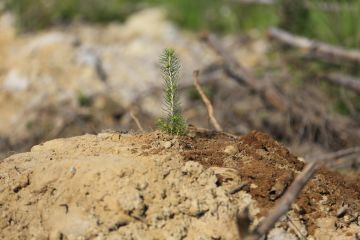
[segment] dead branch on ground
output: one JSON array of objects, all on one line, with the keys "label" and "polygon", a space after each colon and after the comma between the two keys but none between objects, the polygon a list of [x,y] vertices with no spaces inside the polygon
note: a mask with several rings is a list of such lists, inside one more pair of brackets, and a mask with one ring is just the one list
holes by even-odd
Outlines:
[{"label": "dead branch on ground", "polygon": [[[360,141],[358,134],[347,128],[345,123],[332,119],[325,110],[319,106],[307,102],[303,100],[303,97],[295,96],[288,96],[282,93],[281,88],[268,84],[262,79],[257,79],[234,58],[229,51],[224,48],[219,40],[213,34],[202,34],[201,39],[211,47],[221,58],[223,62],[222,66],[225,74],[230,78],[234,80],[240,85],[249,89],[249,91],[259,95],[260,98],[265,106],[269,106],[278,111],[289,116],[289,121],[294,129],[304,129],[304,134],[307,134],[311,141],[322,142],[327,143],[329,138],[334,140],[331,147],[336,148],[341,148],[354,141]],[[285,131],[284,135],[288,134],[292,135],[295,133],[286,133]],[[298,137],[303,138],[303,136]],[[350,141],[349,139],[354,139]]]},{"label": "dead branch on ground", "polygon": [[214,110],[212,105],[210,101],[201,87],[199,83],[198,76],[199,78],[199,70],[195,70],[193,73],[193,80],[194,84],[202,99],[207,109],[209,118],[211,123],[216,130],[220,132],[224,131],[223,130],[214,115]]},{"label": "dead branch on ground", "polygon": [[309,39],[304,37],[295,35],[281,29],[273,27],[268,30],[269,37],[281,42],[285,44],[296,48],[300,48],[303,52],[319,59],[331,62],[340,63],[344,61],[351,62],[351,63],[360,64],[360,50],[354,49],[347,49],[318,41]]},{"label": "dead branch on ground", "polygon": [[331,161],[324,164],[327,168],[334,169],[334,170],[345,169],[360,169],[360,157],[358,158],[345,158],[347,157],[343,158],[336,159],[336,161]]},{"label": "dead branch on ground", "polygon": [[286,214],[291,207],[292,203],[294,203],[296,199],[309,180],[310,180],[325,160],[332,160],[336,159],[350,155],[360,153],[360,146],[356,147],[345,149],[332,153],[323,155],[319,157],[312,159],[305,167],[299,175],[295,179],[283,196],[276,205],[266,218],[257,226],[254,232],[254,239],[258,239],[263,236],[267,234],[274,226],[277,221],[285,214]]},{"label": "dead branch on ground", "polygon": [[242,4],[258,4],[271,5],[275,3],[275,0],[231,0],[231,2]]},{"label": "dead branch on ground", "polygon": [[336,84],[355,92],[360,93],[360,79],[356,78],[352,76],[347,75],[340,73],[332,73],[323,77],[322,79],[332,83],[335,84]]},{"label": "dead branch on ground", "polygon": [[223,65],[225,73],[241,85],[248,87],[252,91],[258,93],[263,100],[266,105],[270,105],[274,108],[282,112],[286,111],[288,108],[287,102],[275,88],[271,86],[267,86],[257,79],[248,71],[237,62],[230,53],[227,52],[215,36],[211,34],[203,34],[200,38],[204,41],[222,58],[224,63]]}]

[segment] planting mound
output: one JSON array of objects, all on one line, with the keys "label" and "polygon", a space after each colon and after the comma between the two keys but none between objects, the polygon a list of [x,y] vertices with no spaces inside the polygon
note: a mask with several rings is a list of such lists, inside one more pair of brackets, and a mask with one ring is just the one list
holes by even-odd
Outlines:
[{"label": "planting mound", "polygon": [[[281,145],[262,133],[254,132],[242,137],[234,137],[224,134],[192,129],[186,137],[175,137],[156,132],[141,134],[119,133],[106,133],[54,140],[32,147],[31,152],[14,155],[0,162],[0,239],[238,239],[238,234],[235,222],[235,214],[247,206],[254,221],[253,226],[267,213],[304,165]],[[359,222],[360,204],[360,186],[355,179],[348,179],[338,174],[322,169],[308,185],[290,211],[269,234],[268,239],[354,239],[355,235],[360,232]],[[235,190],[239,185],[243,186],[241,190]]]}]

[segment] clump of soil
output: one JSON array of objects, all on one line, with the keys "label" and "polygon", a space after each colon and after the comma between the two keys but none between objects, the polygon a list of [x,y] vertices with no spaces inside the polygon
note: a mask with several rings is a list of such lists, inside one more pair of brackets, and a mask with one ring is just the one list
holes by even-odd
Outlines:
[{"label": "clump of soil", "polygon": [[[235,224],[235,213],[248,207],[255,224],[267,213],[304,165],[285,148],[265,134],[254,132],[242,137],[235,137],[220,133],[191,129],[187,136],[175,137],[156,132],[141,134],[117,133],[106,133],[54,140],[32,147],[31,152],[14,155],[0,162],[0,239],[7,239],[236,239],[238,235]],[[359,222],[360,202],[359,194],[360,186],[354,179],[350,180],[338,174],[322,169],[306,188],[286,218],[282,219],[270,233],[267,239],[291,239],[316,237],[316,239],[353,239],[355,233],[360,231]],[[241,184],[245,186],[239,191],[233,191]],[[339,215],[339,209],[345,206],[346,210]]]},{"label": "clump of soil", "polygon": [[[198,161],[205,166],[210,166],[229,167],[238,170],[241,180],[253,185],[247,190],[257,202],[261,210],[258,216],[264,216],[274,205],[276,201],[284,192],[291,183],[298,172],[304,167],[304,163],[294,156],[283,146],[264,133],[253,131],[252,133],[238,138],[233,138],[226,135],[218,134],[214,133],[198,134],[194,137],[186,137],[181,140],[182,145],[185,150],[183,154],[186,160],[191,160]],[[359,221],[360,209],[360,184],[358,178],[354,179],[326,169],[322,168],[318,173],[313,180],[310,181],[299,197],[295,205],[294,211],[306,226],[309,233],[312,235],[317,227],[316,221],[320,218],[332,216],[336,216],[338,211],[346,205],[346,217],[337,219],[336,224],[340,228],[350,225],[352,221]],[[232,153],[226,152],[230,145],[233,149]]]}]

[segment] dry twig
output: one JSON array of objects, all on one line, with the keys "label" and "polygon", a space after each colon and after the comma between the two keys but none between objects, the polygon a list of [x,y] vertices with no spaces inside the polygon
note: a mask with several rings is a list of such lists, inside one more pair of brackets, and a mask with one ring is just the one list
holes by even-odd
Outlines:
[{"label": "dry twig", "polygon": [[290,46],[294,47],[299,48],[307,54],[309,54],[314,57],[324,60],[332,62],[341,63],[344,61],[360,64],[360,50],[352,49],[347,49],[318,41],[312,40],[301,36],[297,36],[278,28],[270,28],[268,32],[270,37]]},{"label": "dry twig", "polygon": [[336,84],[353,91],[359,93],[360,93],[360,79],[340,73],[332,73],[322,78],[323,79],[330,82],[334,84]]},{"label": "dry twig", "polygon": [[233,188],[229,191],[229,194],[233,194],[237,193],[247,186],[248,184],[248,182],[243,182],[241,183],[237,186]]},{"label": "dry twig", "polygon": [[222,132],[223,130],[214,115],[214,110],[212,105],[210,101],[204,92],[199,83],[198,76],[199,78],[199,70],[195,70],[193,73],[193,80],[194,84],[202,99],[207,109],[209,118],[211,123],[213,126],[217,131]]},{"label": "dry twig", "polygon": [[271,5],[275,3],[275,1],[273,0],[231,0],[231,2],[242,4],[258,4]]},{"label": "dry twig", "polygon": [[[292,97],[286,95],[282,93],[280,88],[275,87],[271,84],[265,85],[265,81],[256,78],[246,69],[234,59],[230,52],[225,49],[214,35],[210,34],[203,34],[201,38],[205,42],[220,56],[223,62],[222,66],[225,74],[229,77],[234,80],[240,85],[247,88],[252,92],[258,94],[264,105],[272,108],[284,114],[288,114],[289,118],[293,125],[293,128],[305,128],[311,133],[307,133],[311,141],[321,141],[328,142],[328,138],[333,138],[334,140],[332,147],[341,147],[352,138],[353,140],[350,141],[358,141],[359,137],[354,131],[348,129],[344,126],[340,125],[337,121],[330,118],[324,109],[311,103],[307,104],[300,98]],[[316,138],[310,134],[320,128],[320,135]],[[307,112],[303,112],[305,108]]]},{"label": "dry twig", "polygon": [[134,121],[141,132],[145,132],[139,120],[134,114],[131,110],[130,113],[131,118],[134,120]]},{"label": "dry twig", "polygon": [[360,153],[360,146],[342,150],[332,153],[323,155],[312,160],[305,167],[299,175],[295,179],[283,196],[276,205],[266,218],[257,226],[254,232],[254,239],[258,239],[263,236],[267,234],[274,226],[277,221],[290,209],[292,203],[294,203],[297,197],[305,186],[308,181],[312,178],[315,173],[325,160],[333,160],[338,158],[343,157],[357,153]]},{"label": "dry twig", "polygon": [[225,74],[226,74],[231,78],[241,85],[247,87],[251,90],[259,94],[265,104],[270,106],[282,112],[284,112],[289,108],[287,99],[286,99],[273,87],[264,85],[263,82],[257,79],[247,70],[237,62],[229,52],[225,50],[221,44],[215,36],[211,34],[203,34],[201,38],[204,41],[221,57],[224,63],[223,65]]}]

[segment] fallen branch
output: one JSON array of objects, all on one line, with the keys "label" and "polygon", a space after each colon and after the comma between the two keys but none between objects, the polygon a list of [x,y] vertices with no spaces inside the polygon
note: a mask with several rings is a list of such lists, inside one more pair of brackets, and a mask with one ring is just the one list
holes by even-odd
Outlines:
[{"label": "fallen branch", "polygon": [[233,188],[229,191],[229,195],[230,193],[231,195],[239,192],[244,188],[247,186],[248,186],[248,182],[243,182],[241,183],[237,186]]},{"label": "fallen branch", "polygon": [[[327,145],[330,137],[334,140],[331,147],[336,148],[345,147],[347,142],[359,141],[358,134],[348,128],[343,124],[338,124],[340,123],[330,117],[324,108],[305,101],[301,98],[296,96],[288,96],[282,93],[280,88],[275,87],[262,79],[255,78],[248,70],[241,66],[231,54],[231,53],[224,48],[214,35],[210,34],[202,34],[201,39],[211,47],[221,58],[222,62],[223,72],[230,78],[234,80],[240,85],[247,88],[249,91],[258,95],[265,106],[269,106],[271,108],[289,116],[289,122],[292,122],[292,126],[298,134],[301,134],[299,129],[304,129],[308,131],[307,135],[299,135],[299,138],[307,137],[316,142],[323,141]],[[318,129],[321,135],[311,135],[310,131],[314,132]],[[293,137],[294,132],[290,133],[284,133]]]},{"label": "fallen branch", "polygon": [[241,85],[248,87],[252,91],[258,93],[263,100],[266,105],[270,105],[274,108],[282,112],[286,112],[288,108],[287,101],[274,87],[270,86],[265,86],[262,81],[259,80],[254,77],[233,58],[231,54],[226,51],[218,40],[214,35],[210,34],[202,34],[201,39],[209,45],[222,59],[224,63],[223,65],[225,74],[226,74],[231,78]]},{"label": "fallen branch", "polygon": [[332,83],[335,84],[339,85],[350,90],[360,93],[360,79],[340,73],[332,73],[328,75],[323,77],[322,79]]},{"label": "fallen branch", "polygon": [[207,109],[209,118],[211,123],[213,126],[217,131],[222,132],[223,130],[214,115],[214,110],[212,105],[210,101],[202,89],[199,83],[198,78],[199,74],[199,70],[195,70],[193,73],[193,78],[194,84],[202,99]]},{"label": "fallen branch", "polygon": [[318,41],[312,40],[301,36],[297,36],[290,33],[281,29],[272,27],[268,30],[268,34],[270,37],[290,46],[294,47],[299,48],[307,54],[309,54],[314,57],[324,60],[332,62],[340,63],[344,61],[360,64],[360,51],[355,49],[347,49]]},{"label": "fallen branch", "polygon": [[256,4],[273,5],[275,2],[275,0],[231,0],[231,2],[241,4]]},{"label": "fallen branch", "polygon": [[302,171],[295,179],[283,196],[276,205],[266,218],[257,226],[255,230],[253,239],[258,239],[263,236],[267,234],[274,226],[277,221],[284,215],[285,215],[290,208],[292,203],[294,203],[301,191],[305,186],[308,181],[312,178],[315,173],[323,163],[326,160],[332,160],[354,154],[360,153],[360,146],[342,150],[332,153],[321,156],[310,161],[305,167]]},{"label": "fallen branch", "polygon": [[324,165],[328,168],[333,169],[360,169],[360,158],[353,158],[355,159],[349,158],[341,158],[334,161],[330,162]]}]

